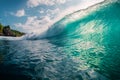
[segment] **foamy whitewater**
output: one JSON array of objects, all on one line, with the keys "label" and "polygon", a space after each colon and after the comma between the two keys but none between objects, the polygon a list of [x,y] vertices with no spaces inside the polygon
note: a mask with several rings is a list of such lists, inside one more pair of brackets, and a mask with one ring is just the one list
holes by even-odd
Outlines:
[{"label": "foamy whitewater", "polygon": [[[12,80],[120,80],[120,34],[119,36],[120,30],[120,2],[117,0],[114,1],[110,0],[105,0],[103,3],[102,0],[98,2],[91,2],[91,5],[86,5],[89,3],[84,3],[85,7],[80,9],[74,7],[73,9],[77,9],[70,12],[68,11],[63,12],[62,15],[57,18],[50,23],[45,25],[46,27],[41,28],[40,31],[27,34],[21,37],[0,37],[0,75],[10,77],[7,80],[11,79]],[[5,78],[4,80],[6,80],[6,77]]]}]

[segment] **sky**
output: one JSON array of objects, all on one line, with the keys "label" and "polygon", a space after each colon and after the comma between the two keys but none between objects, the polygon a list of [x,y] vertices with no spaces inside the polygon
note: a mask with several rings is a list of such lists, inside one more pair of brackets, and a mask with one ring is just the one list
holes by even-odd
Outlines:
[{"label": "sky", "polygon": [[102,0],[0,0],[0,23],[2,23],[4,25],[10,25],[12,29],[13,29],[28,33],[34,32],[38,30],[42,27],[43,29],[46,26],[50,27],[50,24],[52,24],[56,21],[62,18],[66,15],[75,11],[79,10],[83,8],[86,8],[86,6],[93,4],[97,2],[104,1]]}]

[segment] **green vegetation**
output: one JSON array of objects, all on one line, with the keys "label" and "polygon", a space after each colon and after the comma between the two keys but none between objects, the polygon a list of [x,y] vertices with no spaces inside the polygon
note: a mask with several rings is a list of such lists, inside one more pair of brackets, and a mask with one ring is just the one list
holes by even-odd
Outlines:
[{"label": "green vegetation", "polygon": [[2,33],[3,26],[0,22],[0,33]]},{"label": "green vegetation", "polygon": [[25,34],[25,33],[17,31],[18,30],[11,30],[14,35],[18,37],[19,37]]},{"label": "green vegetation", "polygon": [[[11,29],[10,30],[10,26],[3,26],[0,22],[0,36],[10,36],[19,37],[25,34],[25,33],[15,30]],[[7,35],[7,34],[11,34],[12,35]],[[7,28],[7,29],[6,30],[6,28]]]}]

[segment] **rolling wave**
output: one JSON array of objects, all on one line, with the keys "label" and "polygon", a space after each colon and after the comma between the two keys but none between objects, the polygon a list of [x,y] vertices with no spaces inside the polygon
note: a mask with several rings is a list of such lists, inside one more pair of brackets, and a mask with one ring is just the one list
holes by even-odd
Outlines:
[{"label": "rolling wave", "polygon": [[[115,23],[119,23],[119,11],[115,9],[118,8],[119,8],[119,3],[116,1],[106,0],[105,2],[98,4],[94,6],[92,6],[86,9],[80,10],[77,11],[73,13],[66,16],[52,25],[47,29],[43,31],[45,32],[39,33],[33,33],[27,34],[21,37],[0,37],[0,40],[33,40],[47,38],[51,37],[70,36],[79,36],[83,37],[87,36],[91,37],[92,36],[90,35],[95,36],[100,39],[102,39],[100,38],[104,36],[102,35],[106,35],[109,31],[108,29],[111,29],[111,26],[113,26],[113,24],[110,23],[114,23],[114,25],[115,25],[119,25]],[[99,35],[102,34],[101,37],[99,37],[95,35]]]},{"label": "rolling wave", "polygon": [[[50,43],[64,47],[64,51],[66,51],[66,53],[74,58],[82,61],[83,59],[83,64],[80,64],[80,68],[86,64],[84,63],[88,64],[87,67],[96,67],[104,75],[114,80],[120,79],[119,74],[120,76],[120,70],[119,66],[120,64],[119,62],[120,58],[118,57],[120,52],[120,34],[119,36],[120,30],[120,10],[119,12],[120,6],[120,2],[116,0],[117,1],[112,2],[113,1],[109,0],[110,2],[107,2],[108,0],[105,3],[101,4],[99,4],[96,6],[91,7],[85,10],[75,12],[75,13],[68,15],[56,23],[48,30],[48,34],[51,33],[56,35],[52,35],[53,37],[48,38],[50,41]],[[83,71],[86,67],[87,66],[81,68],[83,68]],[[59,33],[59,34],[56,33],[60,32]],[[85,63],[84,61],[85,59]]]},{"label": "rolling wave", "polygon": [[[86,2],[88,1],[84,2],[84,1],[77,6],[71,7],[64,11],[59,15],[57,15],[59,16],[55,18],[57,19],[52,20],[54,21],[46,25],[45,23],[45,26],[41,29],[40,27],[39,32],[29,33],[21,37],[8,37],[3,36],[1,37],[0,35],[0,40],[27,40],[25,39],[30,40],[39,39],[43,38],[52,37],[61,33],[64,29],[65,25],[62,23],[70,20],[64,18],[69,18],[70,16],[74,16],[74,18],[77,14],[74,15],[74,13],[79,12],[81,12],[81,10],[85,9],[91,6],[99,3],[105,1],[103,0],[98,0],[100,1],[96,1],[88,2],[90,1]],[[81,14],[84,15],[84,12]],[[80,18],[79,16],[78,18]]]}]

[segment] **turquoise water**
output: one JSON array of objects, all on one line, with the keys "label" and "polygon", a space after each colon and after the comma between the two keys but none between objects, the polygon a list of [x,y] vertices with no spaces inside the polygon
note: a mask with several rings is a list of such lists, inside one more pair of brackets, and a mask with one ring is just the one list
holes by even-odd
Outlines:
[{"label": "turquoise water", "polygon": [[[96,68],[99,71],[104,75],[114,80],[119,80],[120,78],[120,57],[119,59],[120,51],[120,24],[119,26],[120,20],[120,13],[119,8],[120,10],[120,4],[116,2],[115,3],[111,3],[101,7],[88,15],[82,18],[81,17],[76,20],[73,20],[72,22],[65,24],[65,28],[63,32],[58,36],[55,37],[55,39],[52,39],[51,42],[57,45],[60,45],[65,47],[65,49],[66,53],[74,57],[74,58],[78,58],[83,60],[88,64],[87,66]],[[64,22],[66,19],[65,17],[60,23]],[[71,17],[67,17],[67,19],[71,19]],[[58,21],[57,25],[59,23]],[[88,10],[87,12],[89,12]]]},{"label": "turquoise water", "polygon": [[30,40],[12,41],[8,41],[4,40],[0,41],[0,74],[3,76],[0,78],[4,78],[4,76],[7,76],[13,80],[13,79],[18,80],[72,80],[120,80],[120,26],[120,3],[116,2],[112,2],[114,3],[109,3],[105,5],[101,5],[101,7],[92,7],[82,11],[78,11],[76,12],[66,16],[62,19],[55,23],[48,31],[48,33],[51,33],[53,29],[55,34],[56,33],[60,33],[55,36],[44,39],[38,40]]}]

